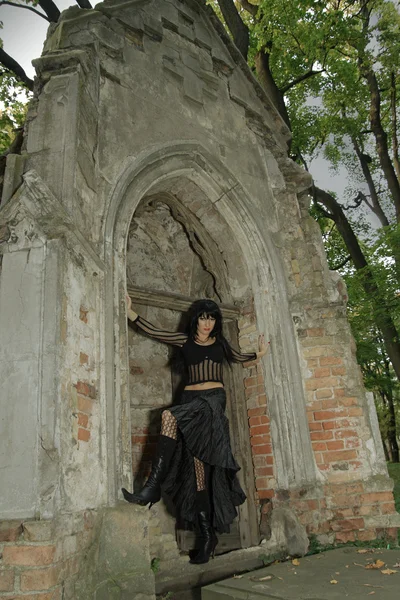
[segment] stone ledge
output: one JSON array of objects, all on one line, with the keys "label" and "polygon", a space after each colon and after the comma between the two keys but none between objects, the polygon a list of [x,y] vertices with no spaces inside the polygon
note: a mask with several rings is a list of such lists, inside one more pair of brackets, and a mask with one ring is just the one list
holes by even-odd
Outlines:
[{"label": "stone ledge", "polygon": [[[159,572],[156,576],[156,594],[164,594],[172,590],[177,592],[186,590],[209,584],[218,580],[237,574],[262,567],[264,563],[260,556],[266,554],[266,550],[263,547],[258,546],[250,548],[238,550],[225,554],[216,557],[208,563],[203,565],[190,565],[188,556],[182,556],[176,560],[165,562],[161,562]],[[273,561],[275,553],[273,549],[269,548],[268,553]],[[280,552],[277,547],[276,553]]]}]

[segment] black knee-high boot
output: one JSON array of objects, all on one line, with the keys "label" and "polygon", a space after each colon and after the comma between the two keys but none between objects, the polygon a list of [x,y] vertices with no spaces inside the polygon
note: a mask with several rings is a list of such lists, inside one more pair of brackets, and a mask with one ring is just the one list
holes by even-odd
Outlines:
[{"label": "black knee-high boot", "polygon": [[190,559],[190,563],[195,564],[203,564],[208,562],[211,555],[214,558],[215,549],[218,543],[218,539],[212,526],[211,521],[211,511],[208,493],[205,489],[201,491],[197,492],[197,514],[199,530],[200,530],[200,545],[194,556]]},{"label": "black knee-high boot", "polygon": [[128,492],[125,488],[121,488],[125,499],[129,502],[145,506],[150,503],[149,509],[154,504],[160,500],[161,496],[161,485],[167,475],[170,462],[176,447],[176,440],[167,436],[160,435],[158,446],[157,457],[152,466],[152,470],[146,483],[140,492],[136,494]]}]

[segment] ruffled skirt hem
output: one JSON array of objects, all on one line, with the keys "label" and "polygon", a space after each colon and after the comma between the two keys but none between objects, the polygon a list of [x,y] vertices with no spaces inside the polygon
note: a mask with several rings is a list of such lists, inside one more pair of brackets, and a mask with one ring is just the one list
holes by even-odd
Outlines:
[{"label": "ruffled skirt hem", "polygon": [[243,503],[246,497],[238,481],[236,474],[240,469],[232,454],[229,432],[229,422],[224,413],[226,404],[226,396],[224,388],[215,388],[210,390],[198,391],[184,391],[179,404],[169,409],[176,419],[178,426],[178,437],[176,449],[172,459],[168,475],[164,483],[165,492],[173,499],[179,518],[192,524],[196,524],[196,491],[197,487],[194,463],[194,456],[202,461],[208,474],[207,484],[212,512],[213,527],[220,533],[229,532],[229,526],[237,515],[236,507]]}]

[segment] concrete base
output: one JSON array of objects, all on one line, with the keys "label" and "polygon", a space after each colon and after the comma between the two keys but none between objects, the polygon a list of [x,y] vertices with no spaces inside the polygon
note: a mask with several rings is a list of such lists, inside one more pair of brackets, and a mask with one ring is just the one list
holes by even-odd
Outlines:
[{"label": "concrete base", "polygon": [[[245,574],[241,577],[234,577],[208,586],[202,589],[201,600],[262,600],[341,600],[345,598],[358,599],[373,595],[374,600],[397,600],[399,596],[399,588],[400,568],[396,568],[395,564],[400,564],[400,550],[372,550],[368,553],[361,553],[359,548],[343,548],[312,556],[298,559],[299,563],[294,565],[292,561],[277,564]],[[378,559],[385,564],[377,569],[365,568],[370,563],[375,563]],[[397,572],[391,574],[381,573],[387,568]]]},{"label": "concrete base", "polygon": [[[164,595],[171,591],[178,598],[187,599],[197,598],[196,590],[201,587],[233,575],[261,568],[264,563],[261,556],[266,554],[264,547],[258,546],[250,548],[234,551],[223,555],[217,556],[204,565],[190,565],[188,556],[181,556],[179,560],[172,561],[168,563],[161,563],[160,570],[156,576],[156,595]],[[268,554],[272,561],[277,554],[268,548]],[[178,595],[181,591],[182,596]]]},{"label": "concrete base", "polygon": [[143,515],[142,507],[123,503],[114,508],[105,510],[99,545],[97,568],[98,583],[94,596],[95,600],[128,600],[134,597],[141,600],[154,600],[154,575],[151,569],[151,561],[149,551],[148,526],[148,514]]}]

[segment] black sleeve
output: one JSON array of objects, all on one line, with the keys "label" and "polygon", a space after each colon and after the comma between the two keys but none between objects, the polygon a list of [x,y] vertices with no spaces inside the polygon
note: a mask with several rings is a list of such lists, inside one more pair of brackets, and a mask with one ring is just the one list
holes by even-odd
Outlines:
[{"label": "black sleeve", "polygon": [[157,340],[165,343],[171,345],[182,347],[188,339],[188,335],[184,333],[176,332],[171,332],[163,330],[157,327],[148,321],[143,318],[138,316],[133,322],[144,332],[150,337]]},{"label": "black sleeve", "polygon": [[257,354],[255,353],[239,353],[241,352],[235,350],[230,344],[229,346],[232,353],[232,359],[234,362],[243,363],[255,360],[257,359]]}]

